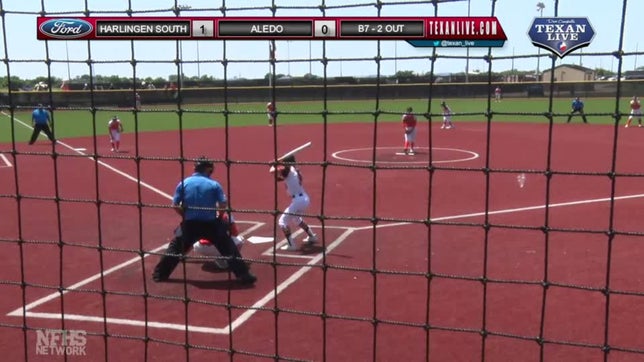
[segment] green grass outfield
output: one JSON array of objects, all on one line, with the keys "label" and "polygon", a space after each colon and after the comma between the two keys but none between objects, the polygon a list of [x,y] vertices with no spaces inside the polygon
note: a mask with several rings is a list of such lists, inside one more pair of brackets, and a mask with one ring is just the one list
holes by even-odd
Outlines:
[{"label": "green grass outfield", "polygon": [[[135,128],[140,132],[152,131],[177,130],[180,126],[180,119],[176,105],[159,106],[158,108],[147,109],[144,104],[144,110],[138,113],[136,120],[133,112],[127,109],[98,111],[95,118],[88,110],[59,110],[54,112],[56,137],[63,139],[75,137],[107,134],[107,121],[113,115],[118,115],[123,122],[126,133],[134,132]],[[374,118],[373,112],[378,108],[383,112],[377,120],[387,122],[399,122],[401,115],[409,105],[418,113],[424,113],[428,107],[427,100],[408,100],[352,101],[328,101],[327,106],[328,114],[327,119],[329,123],[352,122],[373,122]],[[491,102],[491,109],[499,114],[494,116],[493,121],[514,122],[547,122],[542,114],[548,110],[550,101],[546,98],[515,98],[505,99],[499,103]],[[194,105],[186,104],[181,119],[181,128],[192,129],[226,126],[223,104],[203,105]],[[278,103],[279,114],[278,123],[285,124],[322,123],[323,119],[322,113],[325,104],[321,101]],[[228,126],[266,125],[267,121],[265,113],[265,103],[229,103]],[[453,118],[454,122],[465,121],[486,121],[484,114],[487,108],[487,99],[476,98],[472,99],[446,99],[455,114]],[[609,115],[615,111],[615,99],[605,98],[584,99],[586,113],[591,124],[608,124],[613,122]],[[0,142],[11,142],[14,134],[16,142],[23,142],[28,140],[31,130],[15,122],[12,130],[10,118],[5,116],[0,118]],[[560,98],[553,101],[553,114],[564,114],[555,118],[555,122],[566,122],[566,115],[570,110],[571,99]],[[31,125],[31,112],[16,112],[15,117],[19,120]],[[432,113],[436,115],[433,121],[440,121],[440,100],[434,100],[432,106]],[[628,98],[622,98],[620,105],[620,113],[628,113]],[[577,117],[572,122],[582,122]],[[515,113],[509,115],[503,113]]]}]

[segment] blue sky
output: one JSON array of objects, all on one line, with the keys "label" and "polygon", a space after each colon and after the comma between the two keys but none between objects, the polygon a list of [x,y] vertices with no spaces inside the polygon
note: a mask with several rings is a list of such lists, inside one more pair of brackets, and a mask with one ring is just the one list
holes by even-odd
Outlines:
[{"label": "blue sky", "polygon": [[[50,66],[52,76],[67,78],[68,71],[72,77],[90,73],[86,61],[91,50],[91,58],[102,63],[96,64],[94,69],[97,74],[108,75],[133,76],[133,68],[129,62],[132,58],[151,63],[140,63],[136,68],[137,77],[165,77],[178,72],[175,64],[153,62],[174,60],[179,48],[176,41],[71,41],[40,41],[36,39],[36,13],[42,11],[41,2],[33,0],[6,0],[1,3],[5,11],[6,47],[3,56],[13,60],[9,65],[11,74],[26,78],[49,74],[44,60],[48,50],[50,59],[62,62],[55,62]],[[397,71],[408,70],[423,74],[429,70],[430,62],[426,59],[403,59],[431,55],[432,48],[414,48],[403,41],[345,41],[277,41],[277,60],[291,60],[293,62],[277,64],[277,72],[298,77],[308,72],[322,76],[324,68],[320,62],[309,62],[309,51],[313,58],[321,57],[324,46],[328,58],[333,59],[327,67],[327,76],[371,76],[379,73],[374,60],[351,60],[358,58],[371,58],[378,55],[399,58],[381,63],[380,74],[391,75]],[[223,79],[224,69],[220,62],[225,46],[227,58],[231,61],[226,70],[228,78],[261,78],[268,72],[268,41],[183,41],[181,47],[184,61],[200,62],[183,65],[183,71],[187,76],[208,75]],[[558,16],[588,17],[596,33],[593,43],[582,51],[577,50],[555,64],[570,63],[618,71],[618,60],[611,56],[588,56],[589,53],[611,52],[617,50],[623,0],[558,0]],[[508,37],[505,47],[493,49],[493,55],[498,57],[535,55],[539,52],[530,42],[527,32],[534,17],[539,16],[535,0],[496,0],[496,14]],[[112,15],[124,15],[128,5],[128,0],[44,0],[44,10],[52,15],[81,15],[86,3],[91,11],[113,11]],[[644,51],[644,41],[639,45],[644,1],[630,0],[627,5],[623,50],[627,52]],[[433,16],[434,8],[428,0],[406,5],[410,0],[388,0],[382,9],[381,16]],[[509,69],[536,70],[536,59],[522,57],[514,60],[506,59],[493,61],[493,71],[500,71]],[[373,4],[369,5],[331,9],[326,12],[326,16],[356,16],[375,17],[379,14]],[[133,11],[169,9],[176,4],[174,0],[131,0]],[[468,1],[438,4],[438,16],[468,15]],[[435,73],[463,72],[466,64],[465,59],[441,59],[436,62]],[[272,0],[225,0],[225,6],[230,9],[269,7]],[[470,0],[470,12],[471,16],[490,16],[492,2],[488,0]],[[177,4],[190,5],[193,9],[216,9],[222,6],[222,0],[181,0]],[[279,8],[276,16],[323,16],[319,9],[297,9]],[[227,16],[272,16],[269,9],[228,10]],[[319,6],[323,0],[273,0],[277,6]],[[623,58],[623,70],[631,70],[638,66],[644,66],[644,57],[632,55]],[[370,0],[326,0],[325,4],[330,7],[352,4],[368,4]],[[487,71],[487,64],[478,58],[469,61],[469,71]],[[555,16],[555,0],[541,0],[545,5],[543,16]],[[185,16],[223,16],[218,10],[185,12]],[[440,48],[438,54],[464,57],[467,50]],[[468,53],[473,57],[480,57],[487,53],[487,48],[480,49],[471,48]],[[550,58],[542,58],[539,65],[542,71],[552,65]],[[258,63],[235,63],[236,60],[258,60]],[[171,11],[153,13],[159,16],[172,16]],[[67,52],[71,61],[76,63],[66,64]],[[138,16],[153,15],[150,13],[134,14]]]}]

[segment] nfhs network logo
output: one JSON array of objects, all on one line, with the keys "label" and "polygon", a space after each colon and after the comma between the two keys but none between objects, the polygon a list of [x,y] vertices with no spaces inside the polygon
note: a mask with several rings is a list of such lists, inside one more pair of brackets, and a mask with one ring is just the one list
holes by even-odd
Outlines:
[{"label": "nfhs network logo", "polygon": [[557,17],[555,18],[535,18],[528,33],[532,41],[533,45],[549,50],[561,58],[573,51],[582,47],[588,46],[591,42],[595,34],[593,29],[587,18],[567,18]]},{"label": "nfhs network logo", "polygon": [[50,37],[61,39],[69,39],[80,38],[89,34],[92,32],[93,28],[92,24],[84,20],[78,19],[60,18],[62,19],[52,19],[42,23],[39,28],[40,32]]}]

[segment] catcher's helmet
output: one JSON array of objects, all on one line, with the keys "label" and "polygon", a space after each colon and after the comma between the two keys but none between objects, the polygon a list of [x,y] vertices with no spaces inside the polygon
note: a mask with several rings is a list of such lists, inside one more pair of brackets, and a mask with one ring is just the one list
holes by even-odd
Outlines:
[{"label": "catcher's helmet", "polygon": [[194,167],[195,171],[199,172],[204,170],[207,168],[214,168],[214,164],[212,160],[209,159],[205,156],[200,156],[200,157],[196,159],[194,163]]}]

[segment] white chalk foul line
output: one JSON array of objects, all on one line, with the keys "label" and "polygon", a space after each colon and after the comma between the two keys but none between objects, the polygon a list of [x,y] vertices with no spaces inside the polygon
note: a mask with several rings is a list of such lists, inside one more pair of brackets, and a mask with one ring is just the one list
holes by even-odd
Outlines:
[{"label": "white chalk foul line", "polygon": [[[107,270],[89,277],[67,288],[62,293],[56,292],[30,303],[7,314],[9,316],[22,316],[24,312],[36,317],[36,315],[29,310],[49,301],[55,299],[68,292],[79,288],[98,279],[128,266],[141,260],[141,257],[135,257],[111,268]],[[88,155],[79,148],[73,147],[61,141],[57,141],[57,144],[86,157],[91,161],[96,163],[130,180],[139,184],[143,187],[148,189],[170,200],[172,199],[172,196],[155,187],[136,178],[102,161],[96,160],[90,155]],[[21,125],[33,131],[33,127],[3,111],[0,113]],[[257,224],[251,228],[245,232],[251,232],[264,224],[262,223],[249,222]],[[159,252],[168,246],[165,244],[151,251],[151,253]],[[94,316],[86,316],[88,321],[93,320]],[[101,322],[104,320],[101,316],[99,318]],[[151,254],[147,254],[142,257],[146,257]],[[58,315],[59,319],[64,316]],[[242,224],[243,221],[236,221]],[[119,319],[111,319],[115,321]]]},{"label": "white chalk foul line", "polygon": [[[24,313],[27,317],[46,319],[54,319],[59,320],[64,317],[65,320],[85,322],[107,323],[119,325],[154,328],[170,330],[185,331],[186,329],[191,332],[214,334],[227,334],[231,331],[233,331],[251,318],[259,309],[263,307],[275,298],[275,294],[279,294],[302,277],[313,268],[312,266],[316,264],[323,258],[323,254],[319,254],[310,260],[307,264],[291,275],[284,281],[278,285],[275,291],[271,290],[233,321],[231,325],[220,328],[216,328],[181,324],[175,323],[168,323],[117,318],[71,314],[45,313],[26,311]],[[331,251],[341,244],[354,230],[352,229],[347,229],[335,241],[327,246],[327,253]],[[10,316],[22,316],[24,310],[21,308],[9,314]],[[26,307],[34,308],[33,303]],[[61,293],[54,293],[57,297]],[[259,223],[255,227],[263,225]],[[250,229],[245,232],[252,232]],[[141,258],[134,258],[138,261]],[[107,271],[103,275],[108,275]]]},{"label": "white chalk foul line", "polygon": [[[135,257],[107,270],[89,277],[65,289],[62,293],[56,292],[30,303],[7,314],[9,316],[21,316],[25,315],[29,317],[42,318],[66,319],[101,323],[105,321],[109,323],[155,327],[161,328],[185,330],[186,324],[173,324],[156,322],[127,320],[116,318],[106,318],[94,316],[68,314],[44,313],[31,312],[30,310],[40,305],[57,298],[64,294],[79,288],[98,279],[128,266],[141,260],[141,257]],[[232,322],[231,326],[220,328],[211,328],[195,326],[186,326],[190,331],[206,333],[227,334],[247,321],[258,309],[271,301],[278,294],[293,283],[312,268],[310,267],[303,267],[277,286],[276,292],[272,290],[254,304],[252,308],[245,312]],[[138,182],[144,187],[168,199],[173,199],[170,195],[121,171],[102,161],[98,161],[75,148],[58,140],[59,144],[79,154],[86,156],[90,160],[99,164],[134,182]],[[344,233],[332,243],[327,246],[328,253],[345,240],[354,229],[346,227],[326,226],[332,228],[345,229]],[[319,254],[309,260],[308,265],[316,264],[324,255]],[[264,223],[256,223],[255,227],[251,227],[242,234],[249,233],[262,226]],[[13,120],[32,130],[32,127],[14,117]],[[153,253],[163,250],[167,245],[167,243],[151,251]],[[12,117],[4,111],[0,113],[10,118]],[[151,254],[144,254],[144,258]]]},{"label": "white chalk foul line", "polygon": [[[432,218],[431,221],[445,221],[450,220],[484,216],[485,215],[495,215],[521,212],[538,210],[547,208],[556,208],[560,207],[582,205],[605,202],[613,200],[617,201],[630,199],[643,198],[644,194],[633,194],[620,196],[592,199],[581,200],[565,202],[530,206],[525,207],[496,210],[492,210],[487,212],[480,212]],[[409,222],[399,222],[397,223],[381,224],[375,226],[376,228],[393,227],[413,224]],[[355,227],[356,231],[373,229],[374,226]]]},{"label": "white chalk foul line", "polygon": [[[145,327],[177,330],[184,331],[187,327],[189,331],[204,333],[224,334],[228,332],[228,327],[218,328],[214,328],[181,324],[128,319],[114,318],[105,318],[98,316],[71,314],[49,313],[32,312],[29,310],[48,302],[77,289],[98,279],[106,276],[137,262],[141,261],[141,257],[135,257],[105,271],[92,276],[66,288],[63,292],[54,292],[23,307],[15,310],[6,315],[11,316],[20,317],[24,315],[28,317],[46,319],[61,319],[88,322],[110,323],[114,324]],[[258,222],[236,221],[239,223],[251,223],[255,224],[239,234],[243,236],[247,235],[266,224],[262,222]],[[145,258],[166,248],[168,244],[167,243],[157,248],[144,254],[142,258]]]},{"label": "white chalk foul line", "polygon": [[[277,286],[276,290],[268,293],[232,322],[231,327],[216,328],[179,324],[135,320],[70,314],[65,314],[64,319],[88,322],[109,323],[134,326],[167,329],[183,331],[187,329],[192,332],[216,334],[227,334],[240,326],[247,321],[261,308],[270,302],[278,294],[305,275],[316,264],[323,258],[324,254],[319,254],[310,258],[307,264],[294,273],[288,278]],[[39,313],[28,310],[58,297],[62,294],[57,292],[29,304],[23,308],[16,309],[7,315],[14,316],[23,316],[23,311],[27,317],[53,319],[61,319],[64,315],[53,313]],[[344,242],[349,235],[355,231],[372,229],[372,226],[348,228],[336,240],[327,246],[327,254]],[[610,201],[611,197],[591,199],[549,204],[549,208],[590,204]],[[547,205],[535,205],[532,206],[489,211],[487,215],[493,215],[537,210],[544,209]],[[485,212],[472,213],[439,217],[432,219],[434,221],[444,221],[465,218],[484,216]],[[139,256],[105,271],[102,275],[105,276],[140,260]],[[63,293],[76,289],[101,277],[101,273],[68,287]],[[621,200],[643,198],[644,194],[634,194],[615,197],[611,200]],[[407,222],[376,225],[376,228],[401,226],[412,224]],[[249,233],[262,226],[263,224],[258,223],[244,232]],[[272,247],[261,255],[267,255],[272,254]],[[151,253],[157,252],[164,248],[167,244],[152,251]],[[285,240],[278,244],[284,245]]]},{"label": "white chalk foul line", "polygon": [[231,330],[234,330],[252,317],[259,309],[267,304],[276,297],[274,296],[280,293],[292,284],[301,278],[312,269],[312,266],[318,263],[324,256],[324,255],[329,253],[343,242],[355,229],[348,228],[334,241],[326,246],[326,254],[320,253],[307,262],[307,266],[302,267],[277,286],[275,291],[270,291],[250,308],[243,313],[231,323]]},{"label": "white chalk foul line", "polygon": [[[102,161],[98,160],[82,151],[78,148],[73,147],[59,140],[58,139],[57,144],[62,146],[80,155],[84,156],[88,159],[124,177],[129,180],[139,184],[143,187],[159,195],[171,200],[172,196],[151,185],[140,180]],[[30,125],[14,117],[12,118],[11,115],[3,111],[0,113],[9,118],[13,120],[19,124],[29,129],[34,129]]]},{"label": "white chalk foul line", "polygon": [[[192,332],[208,333],[215,334],[222,334],[226,333],[227,328],[213,328],[179,324],[157,322],[151,321],[145,322],[136,320],[116,318],[106,318],[94,316],[71,314],[65,313],[63,318],[67,321],[73,320],[74,321],[104,323],[131,326],[165,329],[184,331],[187,329]],[[26,312],[25,315],[28,317],[46,319],[54,319],[59,320],[63,317],[61,314],[53,313]]]},{"label": "white chalk foul line", "polygon": [[[7,314],[9,316],[22,316],[23,312],[28,312],[29,310],[55,299],[69,292],[77,289],[98,279],[140,261],[142,257],[135,257],[113,267],[89,277],[64,289],[62,292],[55,292],[17,309]],[[151,251],[150,253],[155,253],[160,251],[167,247],[168,243],[161,246]],[[151,254],[145,254],[144,258]],[[59,313],[59,319],[61,316]]]}]

